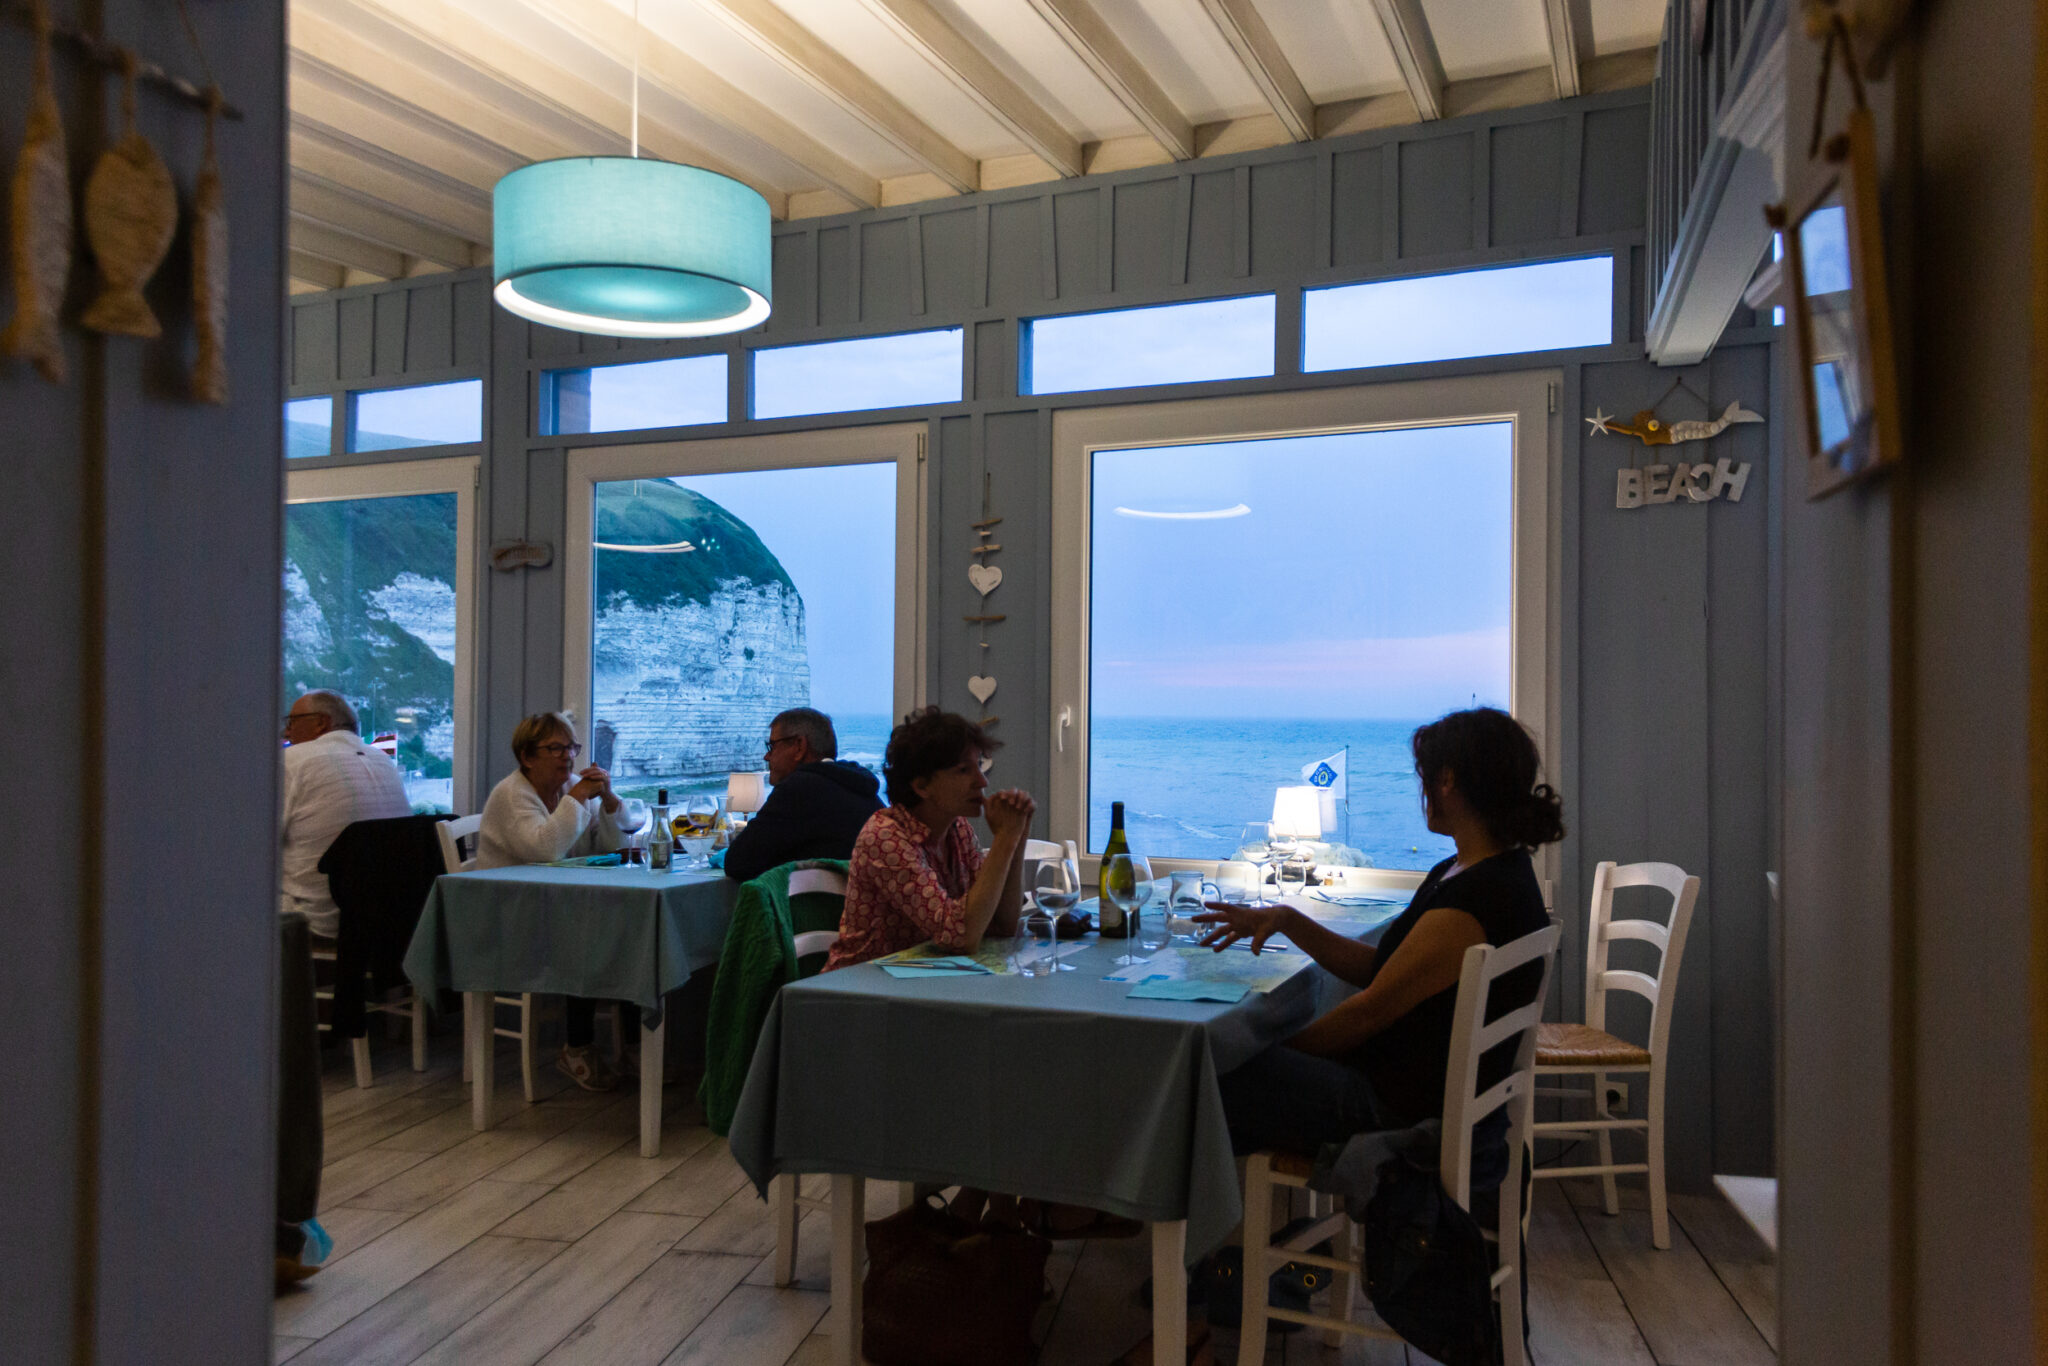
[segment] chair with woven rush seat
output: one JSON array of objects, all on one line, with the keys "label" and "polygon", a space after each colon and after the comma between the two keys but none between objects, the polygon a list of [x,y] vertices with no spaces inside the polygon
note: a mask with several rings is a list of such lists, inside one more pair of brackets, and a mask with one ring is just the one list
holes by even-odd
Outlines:
[{"label": "chair with woven rush seat", "polygon": [[[1498,1230],[1521,1229],[1522,1163],[1533,1111],[1533,1067],[1538,1027],[1560,930],[1554,925],[1500,947],[1481,944],[1466,950],[1454,1008],[1437,1172],[1445,1190],[1461,1208],[1470,1210],[1474,1127],[1505,1105],[1508,1116],[1508,1168],[1499,1190]],[[1247,1157],[1243,1231],[1245,1249],[1239,1366],[1262,1366],[1269,1321],[1299,1322],[1337,1333],[1402,1340],[1378,1320],[1359,1321],[1351,1317],[1358,1258],[1353,1213],[1339,1211],[1288,1237],[1284,1244],[1272,1244],[1273,1188],[1306,1188],[1314,1164],[1308,1157],[1261,1151]],[[1490,1286],[1499,1307],[1504,1366],[1526,1366],[1522,1318],[1522,1257],[1518,1235],[1505,1242],[1489,1232],[1498,1252]],[[1289,1260],[1335,1272],[1336,1316],[1273,1308],[1269,1302],[1269,1275]],[[1499,978],[1536,961],[1542,965],[1539,985],[1530,1003],[1487,1022],[1485,1016],[1492,987]],[[1513,1069],[1481,1094],[1478,1090],[1482,1057],[1511,1039],[1517,1039]],[[1349,1257],[1326,1257],[1307,1250],[1341,1233]]]},{"label": "chair with woven rush seat", "polygon": [[[1673,1003],[1683,951],[1701,880],[1668,863],[1617,864],[1605,861],[1596,867],[1587,934],[1585,1024],[1543,1024],[1538,1033],[1536,1065],[1537,1077],[1590,1076],[1591,1092],[1565,1087],[1544,1087],[1538,1094],[1591,1101],[1592,1119],[1545,1122],[1532,1126],[1536,1137],[1583,1138],[1589,1133],[1597,1140],[1598,1164],[1569,1167],[1538,1167],[1532,1174],[1540,1179],[1598,1175],[1602,1183],[1604,1210],[1612,1216],[1620,1211],[1616,1174],[1643,1172],[1648,1186],[1654,1247],[1667,1250],[1670,1244],[1665,1177],[1664,1118],[1667,1056]],[[1651,1010],[1647,1047],[1635,1045],[1606,1031],[1606,1006],[1610,991],[1630,991],[1647,999]],[[1613,916],[1614,892],[1627,887],[1654,887],[1672,897],[1668,923]],[[1615,1119],[1610,1112],[1606,1081],[1608,1072],[1647,1072],[1647,1090],[1641,1118]],[[1623,938],[1654,944],[1661,954],[1655,974],[1609,968],[1609,945]],[[1647,1147],[1645,1161],[1619,1164],[1613,1160],[1612,1135],[1615,1130],[1643,1130]]]},{"label": "chair with woven rush seat", "polygon": [[[776,1237],[774,1284],[783,1288],[793,1284],[798,1247],[798,1224],[805,1210],[830,1210],[830,1199],[815,1199],[801,1195],[798,1175],[786,1173],[777,1176],[770,1182],[770,1200]],[[789,873],[788,895],[822,894],[844,899],[847,889],[847,878],[833,868],[800,867]],[[800,932],[793,937],[800,973],[803,960],[827,954],[839,938],[838,930]]]}]

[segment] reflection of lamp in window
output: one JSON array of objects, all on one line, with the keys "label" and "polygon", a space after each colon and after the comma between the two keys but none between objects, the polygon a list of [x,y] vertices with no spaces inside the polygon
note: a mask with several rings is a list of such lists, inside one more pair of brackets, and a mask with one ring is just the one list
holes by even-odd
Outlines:
[{"label": "reflection of lamp in window", "polygon": [[1272,816],[1275,836],[1300,840],[1319,840],[1324,832],[1321,817],[1321,792],[1313,786],[1297,785],[1277,787]]},{"label": "reflection of lamp in window", "polygon": [[765,774],[755,773],[733,773],[729,775],[726,799],[726,807],[729,817],[749,816],[759,811],[765,800],[766,792]]}]

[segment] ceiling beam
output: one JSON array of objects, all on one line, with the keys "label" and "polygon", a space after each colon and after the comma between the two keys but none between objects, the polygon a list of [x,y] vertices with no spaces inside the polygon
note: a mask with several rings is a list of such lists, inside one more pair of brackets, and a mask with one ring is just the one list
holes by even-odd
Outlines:
[{"label": "ceiling beam", "polygon": [[[573,35],[619,62],[623,91],[633,52],[640,53],[640,80],[689,106],[694,112],[804,174],[863,209],[880,205],[879,178],[826,146],[680,48],[643,25],[636,25],[632,15],[607,2],[581,3],[577,0],[520,0],[526,8],[545,14],[560,31]],[[646,101],[642,100],[642,120],[645,127]]]},{"label": "ceiling beam", "polygon": [[1261,92],[1270,109],[1281,122],[1293,142],[1308,141],[1315,137],[1315,104],[1251,0],[1201,0],[1204,7]]},{"label": "ceiling beam", "polygon": [[403,253],[352,236],[335,228],[294,218],[288,226],[288,246],[294,257],[302,255],[340,267],[352,268],[387,280],[405,278],[408,264]]},{"label": "ceiling beam", "polygon": [[289,213],[294,220],[316,223],[343,231],[350,235],[450,269],[464,269],[476,263],[472,240],[431,226],[407,214],[402,207],[389,206],[369,200],[293,166],[288,195]]},{"label": "ceiling beam", "polygon": [[1197,155],[1192,125],[1124,44],[1088,0],[1029,0],[1030,4],[1076,56],[1080,58],[1154,140],[1180,161]]},{"label": "ceiling beam", "polygon": [[294,172],[302,172],[367,200],[390,206],[429,226],[476,243],[491,240],[491,198],[486,193],[359,144],[332,137],[318,127],[295,118],[288,129],[288,161]]},{"label": "ceiling beam", "polygon": [[1057,120],[996,66],[990,58],[924,0],[860,0],[865,7],[1030,150],[1067,178],[1083,174],[1081,144]]},{"label": "ceiling beam", "polygon": [[327,290],[343,288],[347,273],[344,267],[312,256],[296,249],[288,252],[288,277],[291,282],[303,284],[314,290]]},{"label": "ceiling beam", "polygon": [[312,128],[329,141],[375,151],[387,158],[462,185],[487,197],[497,179],[527,160],[517,152],[488,141],[430,111],[398,99],[294,51],[289,61],[289,97],[293,126]]},{"label": "ceiling beam", "polygon": [[1581,89],[1577,40],[1571,15],[1572,0],[1542,0],[1548,33],[1550,55],[1557,97],[1561,99],[1579,96]]},{"label": "ceiling beam", "polygon": [[979,162],[934,130],[872,77],[768,0],[700,0],[698,4],[820,96],[825,97],[913,161],[922,170],[936,176],[957,192],[973,192],[979,188]]},{"label": "ceiling beam", "polygon": [[1372,0],[1372,4],[1421,121],[1430,121],[1443,117],[1443,91],[1446,81],[1444,70],[1420,0]]}]

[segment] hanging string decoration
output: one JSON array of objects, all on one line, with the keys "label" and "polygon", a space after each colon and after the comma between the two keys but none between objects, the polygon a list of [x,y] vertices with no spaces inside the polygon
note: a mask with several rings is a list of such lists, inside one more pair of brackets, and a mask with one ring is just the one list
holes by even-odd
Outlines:
[{"label": "hanging string decoration", "polygon": [[[994,529],[1003,519],[991,515],[991,474],[984,469],[984,489],[982,503],[982,519],[972,524],[978,541],[969,551],[972,562],[967,571],[969,581],[982,600],[982,611],[963,617],[965,621],[979,628],[978,646],[980,653],[977,670],[967,681],[967,689],[983,709],[978,723],[985,728],[997,725],[1001,717],[988,714],[988,704],[998,689],[998,680],[987,671],[987,626],[1003,621],[1006,614],[987,612],[987,599],[1002,583],[1003,571],[985,558],[1001,551],[1002,545],[990,539]],[[992,760],[985,757],[981,763],[985,773],[992,765]]]},{"label": "hanging string decoration", "polygon": [[179,217],[176,190],[169,172],[149,142],[136,130],[136,60],[124,53],[122,101],[123,137],[101,155],[85,187],[85,231],[100,269],[103,289],[80,320],[86,327],[112,334],[151,338],[161,336],[161,325],[141,291],[169,251]]},{"label": "hanging string decoration", "polygon": [[73,225],[64,134],[53,85],[50,56],[51,28],[44,0],[36,0],[33,10],[37,41],[26,136],[17,161],[11,191],[12,276],[16,301],[15,313],[0,343],[6,355],[32,361],[39,373],[55,384],[66,381],[67,369],[59,326],[60,309],[70,271]]},{"label": "hanging string decoration", "polygon": [[223,404],[229,401],[225,349],[227,322],[228,276],[228,227],[215,145],[220,103],[218,88],[210,92],[204,155],[195,189],[191,229],[193,302],[197,348],[191,383],[193,397],[206,403]]}]

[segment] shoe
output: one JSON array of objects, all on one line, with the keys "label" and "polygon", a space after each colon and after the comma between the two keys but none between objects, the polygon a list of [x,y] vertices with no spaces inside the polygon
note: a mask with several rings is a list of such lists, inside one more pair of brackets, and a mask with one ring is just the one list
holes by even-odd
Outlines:
[{"label": "shoe", "polygon": [[573,1048],[565,1046],[557,1062],[557,1068],[584,1090],[596,1092],[607,1092],[617,1089],[619,1079],[588,1046]]},{"label": "shoe", "polygon": [[309,1265],[294,1257],[279,1253],[274,1256],[274,1285],[277,1290],[285,1290],[315,1274],[322,1268],[318,1265]]}]

